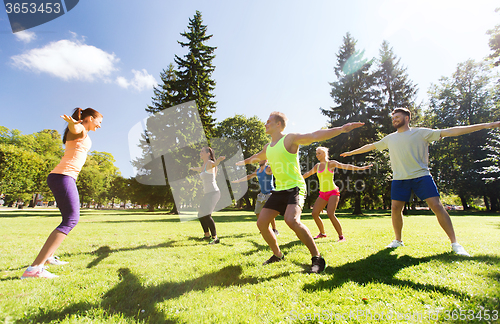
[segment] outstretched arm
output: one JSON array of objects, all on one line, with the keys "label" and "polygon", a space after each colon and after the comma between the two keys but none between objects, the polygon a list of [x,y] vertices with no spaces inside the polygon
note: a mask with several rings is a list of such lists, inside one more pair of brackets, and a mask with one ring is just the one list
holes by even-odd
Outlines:
[{"label": "outstretched arm", "polygon": [[203,167],[191,167],[190,170],[197,172],[199,172],[203,171]]},{"label": "outstretched arm", "polygon": [[480,130],[484,129],[500,127],[500,121],[496,121],[498,122],[485,123],[465,126],[460,126],[448,128],[441,131],[441,137],[449,137],[458,136],[474,132]]},{"label": "outstretched arm", "polygon": [[312,169],[303,174],[303,178],[305,179],[317,172],[317,163]]},{"label": "outstretched arm", "polygon": [[226,157],[224,156],[220,156],[216,161],[209,164],[210,169],[211,168],[214,168],[218,166],[223,160],[225,160]]},{"label": "outstretched arm", "polygon": [[71,116],[63,115],[59,117],[63,118],[68,124],[68,129],[71,133],[76,135],[84,132],[85,131],[85,127],[82,125],[80,124],[84,121],[83,120],[75,121]]},{"label": "outstretched arm", "polygon": [[367,144],[359,148],[349,152],[345,152],[339,155],[342,157],[347,157],[353,155],[365,153],[373,150],[376,148],[374,144]]},{"label": "outstretched arm", "polygon": [[206,169],[210,169],[215,168],[226,158],[225,156],[221,156],[214,162],[210,160],[207,162],[207,166]]},{"label": "outstretched arm", "polygon": [[266,144],[263,150],[244,160],[236,162],[235,165],[241,166],[242,165],[248,164],[257,163],[263,160],[266,160],[266,149],[268,144]]},{"label": "outstretched arm", "polygon": [[247,181],[257,176],[256,171],[251,174],[247,175],[246,176],[236,180],[230,181],[233,183],[239,183],[245,181]]},{"label": "outstretched arm", "polygon": [[329,169],[336,168],[344,169],[349,170],[365,170],[370,168],[374,165],[372,164],[370,164],[365,166],[361,166],[361,167],[350,164],[345,164],[334,160],[330,160],[328,165]]},{"label": "outstretched arm", "polygon": [[356,128],[360,127],[365,124],[361,122],[355,122],[353,123],[349,123],[342,126],[329,129],[322,129],[311,133],[301,134],[295,134],[294,144],[299,145],[308,145],[315,142],[320,142],[332,138],[341,134],[346,133]]}]

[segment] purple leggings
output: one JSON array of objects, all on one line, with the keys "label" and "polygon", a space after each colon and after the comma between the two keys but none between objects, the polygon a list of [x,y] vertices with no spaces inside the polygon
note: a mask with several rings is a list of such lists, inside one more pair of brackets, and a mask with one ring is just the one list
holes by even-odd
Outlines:
[{"label": "purple leggings", "polygon": [[78,223],[80,215],[80,208],[79,195],[76,184],[76,180],[69,176],[60,174],[50,173],[47,179],[47,183],[53,194],[56,200],[57,205],[60,210],[63,220],[56,229],[57,230],[67,235]]}]

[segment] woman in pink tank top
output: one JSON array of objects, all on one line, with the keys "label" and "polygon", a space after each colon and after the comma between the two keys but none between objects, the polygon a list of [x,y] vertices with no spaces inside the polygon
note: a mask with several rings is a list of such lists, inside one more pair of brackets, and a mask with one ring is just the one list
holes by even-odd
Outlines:
[{"label": "woman in pink tank top", "polygon": [[32,265],[27,268],[21,278],[23,279],[35,277],[48,278],[53,278],[58,276],[49,272],[44,268],[45,264],[60,265],[68,263],[60,260],[54,255],[55,251],[73,228],[75,227],[79,220],[80,208],[79,196],[76,184],[76,180],[80,171],[84,164],[91,146],[91,142],[88,136],[88,131],[93,131],[101,127],[102,115],[91,107],[84,110],[80,108],[76,108],[71,117],[66,115],[61,116],[68,124],[63,136],[63,142],[65,145],[65,152],[63,157],[60,162],[48,176],[47,182],[56,200],[57,205],[60,210],[63,219],[61,223],[49,236],[41,250]]}]

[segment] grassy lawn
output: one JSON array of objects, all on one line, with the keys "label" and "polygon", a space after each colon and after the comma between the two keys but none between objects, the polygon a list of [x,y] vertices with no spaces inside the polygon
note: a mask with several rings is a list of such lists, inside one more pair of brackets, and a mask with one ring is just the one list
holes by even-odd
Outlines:
[{"label": "grassy lawn", "polygon": [[[452,254],[449,241],[433,216],[426,211],[416,212],[405,218],[403,237],[406,247],[390,250],[384,248],[394,237],[388,211],[365,212],[364,216],[355,217],[346,212],[338,212],[347,240],[338,244],[332,224],[324,217],[328,237],[316,242],[329,265],[324,274],[307,274],[310,265],[310,254],[279,216],[277,221],[280,245],[287,261],[266,266],[260,265],[272,254],[256,229],[254,213],[243,211],[223,211],[214,215],[221,244],[210,246],[200,239],[203,234],[198,221],[180,223],[177,217],[160,212],[150,213],[138,210],[116,211],[83,210],[80,222],[58,250],[58,255],[70,265],[51,266],[49,270],[61,277],[54,279],[19,279],[27,265],[32,262],[48,235],[60,222],[59,212],[54,209],[0,209],[1,240],[0,245],[0,322],[7,323],[308,323],[360,323],[398,322],[500,322],[500,216],[459,212],[451,213],[458,240],[473,257],[467,258]],[[309,212],[305,211],[302,219],[315,236],[318,232]]]}]

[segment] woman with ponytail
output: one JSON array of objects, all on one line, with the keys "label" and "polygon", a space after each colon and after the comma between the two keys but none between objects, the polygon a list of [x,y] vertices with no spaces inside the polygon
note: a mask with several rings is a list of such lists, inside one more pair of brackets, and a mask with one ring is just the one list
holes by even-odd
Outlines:
[{"label": "woman with ponytail", "polygon": [[327,237],[320,214],[327,206],[327,214],[335,229],[339,237],[338,242],[342,242],[346,240],[343,235],[342,227],[335,213],[340,197],[340,193],[339,189],[334,182],[334,172],[336,168],[340,169],[360,171],[361,170],[366,170],[372,167],[373,164],[359,167],[351,164],[344,164],[334,160],[329,160],[329,150],[325,147],[318,147],[316,150],[316,156],[319,161],[314,167],[303,175],[304,179],[316,173],[319,180],[319,195],[313,207],[312,216],[320,232],[314,239],[324,238]]},{"label": "woman with ponytail", "polygon": [[200,157],[203,162],[203,166],[199,167],[192,167],[189,169],[200,173],[200,176],[203,182],[204,195],[200,204],[198,213],[198,217],[204,231],[204,238],[210,240],[209,244],[216,244],[220,242],[216,232],[215,223],[211,215],[216,205],[220,198],[220,191],[215,180],[217,172],[217,167],[225,158],[225,156],[221,156],[216,160],[213,149],[209,147],[203,147],[200,152]]},{"label": "woman with ponytail", "polygon": [[91,141],[88,135],[88,131],[94,131],[101,126],[103,116],[98,112],[91,108],[84,109],[76,108],[71,117],[66,115],[60,116],[68,123],[63,136],[63,142],[65,145],[65,152],[60,162],[49,175],[47,179],[47,183],[53,194],[62,216],[62,221],[58,227],[51,233],[45,243],[32,265],[27,268],[21,278],[22,279],[35,277],[50,278],[59,277],[45,270],[45,264],[58,265],[67,264],[68,262],[60,261],[54,254],[57,249],[69,233],[78,223],[80,214],[80,207],[79,196],[76,184],[77,177],[86,160],[86,158],[91,146]]}]

